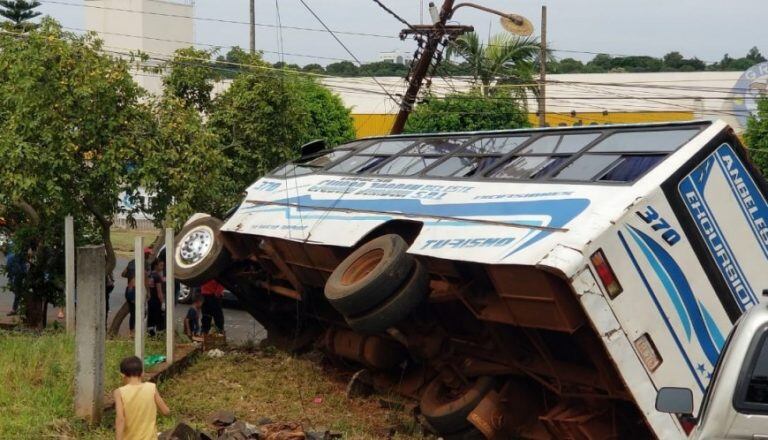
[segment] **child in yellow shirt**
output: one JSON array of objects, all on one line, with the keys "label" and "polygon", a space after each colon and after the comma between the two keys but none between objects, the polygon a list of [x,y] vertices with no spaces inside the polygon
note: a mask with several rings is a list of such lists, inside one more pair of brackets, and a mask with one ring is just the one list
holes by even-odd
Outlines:
[{"label": "child in yellow shirt", "polygon": [[170,410],[160,395],[154,383],[142,383],[143,363],[138,357],[132,356],[122,360],[120,364],[120,370],[123,376],[124,385],[114,391],[114,397],[116,413],[115,427],[116,431],[116,440],[157,440],[157,435],[156,417],[158,408],[163,415],[170,415]]}]

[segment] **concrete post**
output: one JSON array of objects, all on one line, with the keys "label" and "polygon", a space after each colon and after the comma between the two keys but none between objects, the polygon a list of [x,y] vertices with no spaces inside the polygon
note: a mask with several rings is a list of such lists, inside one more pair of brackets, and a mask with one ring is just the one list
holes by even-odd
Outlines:
[{"label": "concrete post", "polygon": [[143,237],[138,235],[135,239],[134,253],[135,269],[135,329],[134,334],[135,342],[135,355],[143,360],[144,358],[144,340],[145,334],[144,307],[146,299],[145,284],[146,280],[146,276],[143,247]]},{"label": "concrete post", "polygon": [[72,215],[65,218],[65,315],[66,329],[67,333],[71,334],[75,332],[75,265],[74,230],[74,224]]},{"label": "concrete post", "polygon": [[165,232],[165,253],[166,261],[165,265],[166,271],[166,293],[165,297],[166,307],[166,362],[171,365],[174,359],[175,329],[174,323],[175,297],[174,257],[175,250],[174,237],[174,230],[168,227]]},{"label": "concrete post", "polygon": [[77,281],[78,301],[76,323],[76,337],[75,414],[93,424],[100,423],[103,407],[105,347],[106,332],[105,323],[106,319],[105,300],[105,249],[103,245],[80,247],[77,253]]}]

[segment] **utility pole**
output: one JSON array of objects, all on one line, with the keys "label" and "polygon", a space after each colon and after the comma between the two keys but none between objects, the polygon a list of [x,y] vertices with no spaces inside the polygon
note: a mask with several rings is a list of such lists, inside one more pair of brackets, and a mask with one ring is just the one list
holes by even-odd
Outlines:
[{"label": "utility pole", "polygon": [[546,71],[547,49],[547,7],[542,5],[541,21],[540,64],[540,79],[538,104],[539,126],[544,128],[546,125]]},{"label": "utility pole", "polygon": [[[473,31],[472,26],[445,26],[451,18],[454,10],[454,0],[445,0],[440,11],[438,20],[431,25],[418,25],[402,31],[401,38],[409,34],[416,34],[426,37],[426,41],[420,55],[419,55],[409,76],[408,87],[400,105],[400,109],[390,134],[401,134],[408,118],[412,111],[420,90],[429,70],[439,46],[444,37],[448,35],[453,38],[457,37],[463,33]],[[434,2],[429,4],[431,9],[435,8]]]},{"label": "utility pole", "polygon": [[255,36],[255,0],[249,0],[250,4],[250,53],[254,55],[256,51]]}]

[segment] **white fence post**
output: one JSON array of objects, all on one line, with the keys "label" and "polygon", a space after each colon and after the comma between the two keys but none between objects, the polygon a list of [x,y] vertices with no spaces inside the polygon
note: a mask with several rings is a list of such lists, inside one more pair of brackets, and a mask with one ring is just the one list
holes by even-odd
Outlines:
[{"label": "white fence post", "polygon": [[79,298],[77,311],[75,342],[76,352],[75,395],[75,414],[94,424],[100,421],[103,409],[106,325],[105,268],[105,249],[103,245],[82,247],[78,249],[77,262],[77,287]]},{"label": "white fence post", "polygon": [[165,265],[166,275],[166,293],[165,297],[166,305],[166,362],[171,365],[174,360],[175,329],[174,322],[175,300],[176,302],[175,291],[174,262],[175,245],[174,242],[174,230],[168,227],[165,231],[165,253],[166,261]]},{"label": "white fence post", "polygon": [[70,334],[75,332],[75,258],[74,235],[74,223],[72,215],[65,217],[65,315],[66,331]]},{"label": "white fence post", "polygon": [[144,344],[145,332],[144,309],[146,299],[145,286],[146,276],[143,243],[143,237],[139,235],[135,239],[134,251],[135,273],[135,309],[134,313],[135,319],[135,329],[134,333],[135,343],[135,355],[144,361]]}]

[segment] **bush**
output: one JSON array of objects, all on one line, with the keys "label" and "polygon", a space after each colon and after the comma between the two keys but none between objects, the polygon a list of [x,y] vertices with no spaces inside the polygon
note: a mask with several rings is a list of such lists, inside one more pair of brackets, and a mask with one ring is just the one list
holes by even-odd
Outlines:
[{"label": "bush", "polygon": [[405,133],[421,133],[492,130],[521,128],[530,126],[526,111],[519,101],[500,93],[485,97],[476,92],[466,94],[454,94],[441,98],[430,96],[426,98],[424,103],[417,106],[407,122],[405,129]]}]

